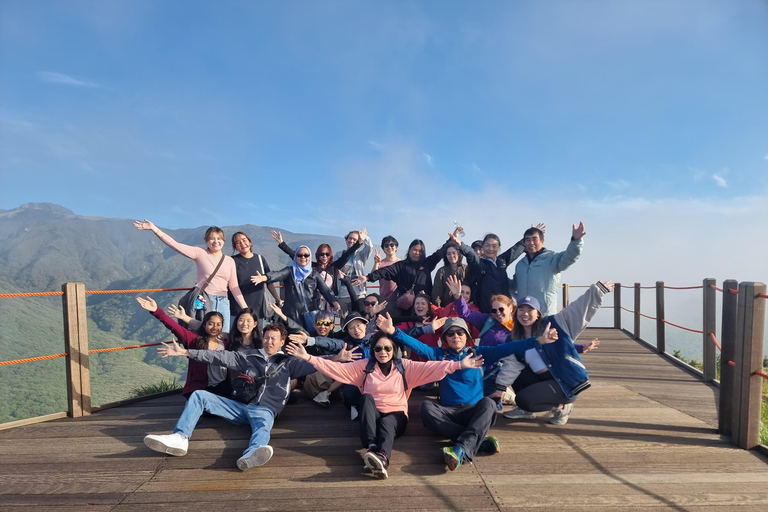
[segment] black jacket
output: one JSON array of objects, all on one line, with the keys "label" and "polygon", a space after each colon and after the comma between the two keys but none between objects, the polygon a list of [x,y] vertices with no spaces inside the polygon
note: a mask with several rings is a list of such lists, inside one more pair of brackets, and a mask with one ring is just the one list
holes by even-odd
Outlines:
[{"label": "black jacket", "polygon": [[295,280],[292,266],[288,266],[280,270],[267,273],[268,279],[267,283],[282,282],[284,286],[284,304],[282,308],[285,315],[293,319],[303,326],[303,313],[319,310],[319,301],[316,291],[331,304],[337,300],[318,273],[314,270],[298,285]]},{"label": "black jacket", "polygon": [[490,314],[491,304],[490,298],[494,295],[498,294],[510,296],[507,268],[524,252],[524,241],[520,240],[506,251],[498,255],[495,264],[489,260],[479,257],[471,247],[463,243],[459,249],[466,258],[468,263],[468,273],[477,284],[478,289],[473,291],[474,301],[483,313]]},{"label": "black jacket", "polygon": [[416,294],[423,291],[431,297],[433,283],[432,282],[431,273],[444,256],[450,241],[448,241],[443,246],[430,256],[414,263],[407,255],[405,259],[396,262],[391,265],[372,272],[368,274],[367,279],[372,282],[382,279],[390,280],[395,282],[397,286],[397,295],[400,296],[412,288]]}]

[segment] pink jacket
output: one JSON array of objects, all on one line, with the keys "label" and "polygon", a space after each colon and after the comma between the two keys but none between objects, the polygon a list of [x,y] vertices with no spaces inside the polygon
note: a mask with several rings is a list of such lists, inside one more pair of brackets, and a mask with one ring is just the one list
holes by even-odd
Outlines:
[{"label": "pink jacket", "polygon": [[[377,364],[365,382],[365,388],[360,391],[373,396],[378,410],[383,413],[401,411],[408,415],[408,406],[407,401],[412,389],[421,385],[441,380],[444,376],[461,368],[461,361],[436,361],[418,362],[405,359],[402,360],[409,389],[405,391],[401,374],[394,366],[387,376],[383,374]],[[358,386],[362,386],[368,359],[363,359],[348,363],[341,363],[321,358],[310,356],[309,362],[320,372],[334,380]]]}]

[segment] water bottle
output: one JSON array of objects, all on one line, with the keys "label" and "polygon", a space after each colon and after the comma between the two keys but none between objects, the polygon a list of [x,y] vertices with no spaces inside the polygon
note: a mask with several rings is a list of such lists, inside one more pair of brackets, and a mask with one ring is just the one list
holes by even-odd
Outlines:
[{"label": "water bottle", "polygon": [[463,228],[455,219],[454,224],[454,231],[458,230],[457,238],[462,238],[466,235]]}]

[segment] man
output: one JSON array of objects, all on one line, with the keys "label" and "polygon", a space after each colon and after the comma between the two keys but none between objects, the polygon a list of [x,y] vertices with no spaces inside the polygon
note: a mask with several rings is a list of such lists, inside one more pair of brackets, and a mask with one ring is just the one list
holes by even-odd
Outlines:
[{"label": "man", "polygon": [[542,306],[541,316],[550,316],[557,313],[557,289],[560,283],[560,273],[570,267],[580,256],[583,246],[583,238],[586,234],[583,222],[579,222],[579,226],[573,225],[571,241],[564,252],[555,252],[544,248],[544,231],[533,227],[525,231],[523,240],[525,255],[516,265],[514,277],[510,282],[510,292],[517,297],[534,296]]},{"label": "man", "polygon": [[[426,401],[421,404],[420,412],[424,425],[429,429],[452,440],[454,446],[443,448],[444,459],[450,471],[456,470],[463,462],[472,461],[476,453],[493,454],[500,452],[497,438],[486,435],[496,420],[496,403],[483,394],[483,369],[464,369],[447,375],[440,382],[440,402]],[[465,320],[458,318],[449,318],[445,324],[441,339],[445,348],[430,347],[407,335],[393,326],[391,316],[377,318],[379,329],[392,336],[396,342],[404,344],[426,360],[460,360],[475,354],[483,356],[484,366],[492,365],[499,359],[534,347],[538,344],[551,343],[557,339],[557,332],[550,328],[540,337],[494,346],[481,346],[471,350],[466,345],[469,335]]]},{"label": "man", "polygon": [[221,417],[235,424],[250,424],[252,432],[248,447],[237,461],[237,467],[243,471],[265,464],[272,457],[273,449],[268,444],[275,417],[281,412],[289,396],[291,380],[315,372],[313,365],[280,352],[288,334],[283,324],[273,323],[264,327],[263,334],[263,348],[246,354],[230,351],[196,350],[182,348],[174,341],[158,348],[158,352],[164,356],[182,356],[211,365],[224,366],[247,375],[256,386],[240,387],[237,382],[233,382],[233,397],[239,396],[246,390],[244,402],[224,398],[203,390],[192,393],[171,435],[147,435],[143,442],[152,450],[180,457],[187,453],[190,437],[203,411]]},{"label": "man", "polygon": [[[341,272],[351,279],[357,276],[365,276],[365,265],[373,250],[373,245],[371,240],[367,233],[367,228],[362,229],[350,231],[345,238],[347,249],[349,249],[362,241],[362,247],[358,248],[345,265],[341,268]],[[365,297],[366,291],[365,283],[358,285],[353,285],[355,290],[355,296],[351,296],[345,286],[339,286],[338,300],[342,308],[342,317],[352,310],[357,308],[351,308],[351,302],[360,300]]]}]

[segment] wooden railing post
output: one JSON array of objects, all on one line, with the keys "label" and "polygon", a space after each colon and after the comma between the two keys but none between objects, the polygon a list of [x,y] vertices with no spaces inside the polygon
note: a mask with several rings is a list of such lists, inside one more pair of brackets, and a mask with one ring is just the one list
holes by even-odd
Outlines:
[{"label": "wooden railing post", "polygon": [[665,328],[664,287],[664,281],[656,281],[656,338],[657,352],[662,354],[666,351]]},{"label": "wooden railing post", "polygon": [[569,306],[570,300],[569,298],[570,288],[568,283],[564,283],[563,285],[562,300],[562,307],[565,308]]},{"label": "wooden railing post", "polygon": [[734,379],[735,369],[727,363],[734,360],[737,312],[738,308],[738,295],[730,291],[738,289],[738,282],[734,280],[727,280],[723,282],[722,315],[722,320],[720,342],[722,348],[720,366],[720,397],[718,421],[720,435],[732,436],[733,410],[733,405],[737,400],[739,395],[735,391],[735,384]]},{"label": "wooden railing post", "polygon": [[68,415],[73,418],[90,415],[91,408],[90,382],[85,287],[83,283],[66,283],[62,287],[65,345],[65,351],[68,355],[66,361],[68,408]]},{"label": "wooden railing post", "polygon": [[614,290],[614,328],[620,331],[621,327],[621,311],[622,313],[621,304],[621,283],[614,283]]},{"label": "wooden railing post", "polygon": [[759,445],[760,417],[762,378],[754,373],[762,370],[763,348],[765,321],[765,300],[757,296],[766,293],[765,283],[743,282],[739,284],[739,299],[736,331],[735,372],[734,380],[737,385],[733,388],[740,387],[739,402],[734,404],[731,442],[744,449],[751,449]]},{"label": "wooden railing post", "polygon": [[703,280],[703,325],[702,329],[703,333],[703,377],[705,382],[711,382],[716,380],[716,348],[711,338],[710,333],[714,333],[716,329],[716,291],[713,287],[716,283],[715,278],[707,278]]},{"label": "wooden railing post", "polygon": [[634,286],[634,335],[635,339],[640,340],[640,318],[641,290],[641,284],[636,282]]}]

